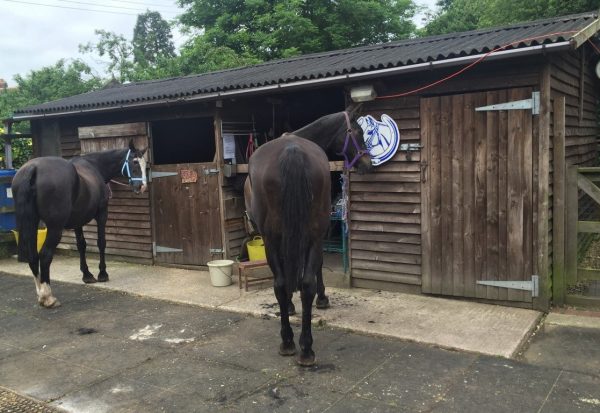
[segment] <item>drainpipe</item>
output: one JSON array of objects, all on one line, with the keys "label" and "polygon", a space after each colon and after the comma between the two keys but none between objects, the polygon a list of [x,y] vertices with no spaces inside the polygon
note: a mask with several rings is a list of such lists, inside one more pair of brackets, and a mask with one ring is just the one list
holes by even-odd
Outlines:
[{"label": "drainpipe", "polygon": [[6,120],[4,123],[6,134],[7,136],[4,137],[5,143],[5,164],[7,169],[13,169],[12,147],[11,142],[11,137],[10,137],[12,129],[12,122]]}]

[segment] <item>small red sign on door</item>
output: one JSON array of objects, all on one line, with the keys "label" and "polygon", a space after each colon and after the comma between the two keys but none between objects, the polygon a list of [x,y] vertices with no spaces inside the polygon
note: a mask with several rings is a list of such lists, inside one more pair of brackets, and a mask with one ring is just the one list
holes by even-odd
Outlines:
[{"label": "small red sign on door", "polygon": [[198,177],[197,172],[193,170],[184,169],[180,171],[181,180],[183,184],[188,183],[196,183],[198,179]]}]

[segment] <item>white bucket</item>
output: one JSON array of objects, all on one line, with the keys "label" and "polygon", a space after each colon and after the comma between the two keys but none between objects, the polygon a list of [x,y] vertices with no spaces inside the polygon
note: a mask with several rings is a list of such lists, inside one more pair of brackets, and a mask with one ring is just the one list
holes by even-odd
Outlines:
[{"label": "white bucket", "polygon": [[232,285],[232,268],[234,261],[230,260],[215,260],[207,263],[207,265],[209,268],[209,272],[212,285],[216,287],[227,286]]}]

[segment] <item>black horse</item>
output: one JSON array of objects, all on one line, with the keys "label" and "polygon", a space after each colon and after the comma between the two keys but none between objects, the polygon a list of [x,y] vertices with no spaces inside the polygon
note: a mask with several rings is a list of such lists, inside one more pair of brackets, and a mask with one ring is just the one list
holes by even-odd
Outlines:
[{"label": "black horse", "polygon": [[[137,150],[131,141],[128,148],[92,153],[66,160],[59,157],[41,157],[30,160],[17,172],[12,183],[12,190],[15,202],[17,229],[19,234],[18,257],[20,262],[28,262],[34,276],[39,305],[49,308],[59,306],[59,301],[51,294],[49,269],[56,247],[60,241],[63,229],[74,229],[80,258],[80,266],[85,283],[97,282],[87,267],[85,255],[86,245],[82,227],[93,219],[97,221],[100,258],[98,281],[104,282],[109,280],[105,262],[105,228],[108,216],[108,206],[110,190],[107,185],[110,180],[121,175],[125,176],[136,193],[144,192],[146,188],[146,163],[143,157],[145,150]],[[41,219],[47,227],[47,237],[39,253],[36,247],[37,228]]]},{"label": "black horse", "polygon": [[329,162],[324,148],[332,147],[344,153],[348,167],[359,161],[359,170],[367,171],[372,168],[370,160],[365,151],[361,128],[350,117],[346,111],[332,115],[328,115],[297,131],[262,145],[251,157],[249,163],[249,175],[245,185],[245,199],[247,211],[264,239],[268,264],[274,275],[274,291],[280,307],[282,343],[278,352],[282,355],[293,355],[296,351],[289,319],[292,295],[296,290],[301,290],[302,310],[302,330],[299,343],[301,351],[297,362],[304,366],[314,365],[315,355],[312,349],[311,314],[313,298],[318,294],[317,305],[325,309],[329,304],[322,278],[323,240],[329,225],[331,202]]}]

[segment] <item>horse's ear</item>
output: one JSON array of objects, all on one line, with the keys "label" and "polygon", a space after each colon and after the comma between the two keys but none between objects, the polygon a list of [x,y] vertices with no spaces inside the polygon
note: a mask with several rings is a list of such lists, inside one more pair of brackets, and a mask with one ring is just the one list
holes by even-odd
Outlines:
[{"label": "horse's ear", "polygon": [[147,147],[139,151],[140,157],[144,156],[144,155],[146,152],[148,148]]},{"label": "horse's ear", "polygon": [[357,103],[359,104],[352,104],[347,107],[346,110],[350,118],[354,118],[360,111],[360,108],[361,110],[363,104],[361,103]]},{"label": "horse's ear", "polygon": [[136,151],[136,150],[133,139],[130,139],[129,144],[129,149],[132,151]]}]

